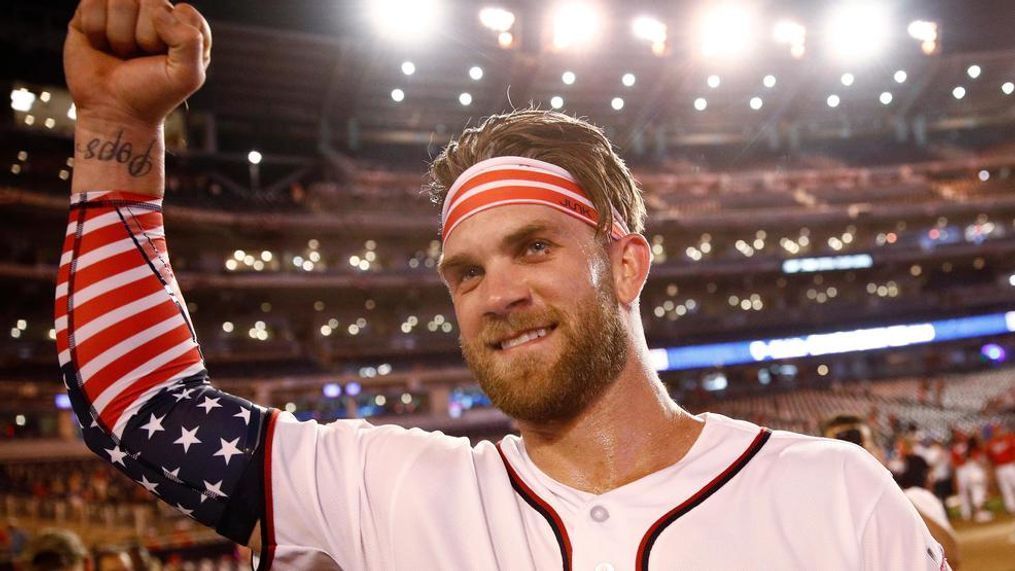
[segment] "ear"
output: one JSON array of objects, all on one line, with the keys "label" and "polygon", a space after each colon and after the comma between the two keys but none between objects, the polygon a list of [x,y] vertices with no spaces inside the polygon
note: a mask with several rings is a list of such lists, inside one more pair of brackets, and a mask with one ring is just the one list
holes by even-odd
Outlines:
[{"label": "ear", "polygon": [[615,289],[619,300],[626,305],[630,305],[637,300],[646,282],[651,262],[650,246],[642,234],[631,233],[611,243],[609,248]]}]

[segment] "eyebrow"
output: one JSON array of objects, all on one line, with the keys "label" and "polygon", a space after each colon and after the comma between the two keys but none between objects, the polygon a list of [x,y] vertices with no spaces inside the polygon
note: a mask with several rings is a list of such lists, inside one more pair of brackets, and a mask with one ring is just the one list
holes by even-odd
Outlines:
[{"label": "eyebrow", "polygon": [[[551,223],[541,220],[536,220],[520,227],[501,239],[499,248],[509,250],[521,243],[526,241],[538,234],[558,234],[557,230]],[[437,273],[446,281],[447,271],[475,263],[472,256],[467,253],[461,253],[448,258],[442,257],[438,264]]]}]

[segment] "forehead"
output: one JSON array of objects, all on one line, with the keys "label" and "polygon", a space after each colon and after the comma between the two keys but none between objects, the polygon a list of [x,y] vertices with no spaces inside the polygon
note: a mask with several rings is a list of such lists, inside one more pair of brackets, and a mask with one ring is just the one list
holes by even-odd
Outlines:
[{"label": "forehead", "polygon": [[498,248],[507,240],[529,230],[537,233],[552,234],[554,238],[579,242],[593,239],[596,230],[591,226],[559,211],[552,207],[539,204],[517,204],[500,206],[478,213],[461,222],[444,243],[442,252],[445,257],[461,254],[477,253]]}]

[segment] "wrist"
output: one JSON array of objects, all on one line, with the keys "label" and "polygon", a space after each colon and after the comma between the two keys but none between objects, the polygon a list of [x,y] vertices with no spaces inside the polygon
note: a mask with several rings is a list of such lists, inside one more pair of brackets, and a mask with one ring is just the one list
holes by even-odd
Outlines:
[{"label": "wrist", "polygon": [[157,196],[162,196],[164,181],[164,141],[162,124],[148,124],[115,119],[109,117],[79,116],[75,129],[74,170],[72,192],[103,190],[122,190]]}]

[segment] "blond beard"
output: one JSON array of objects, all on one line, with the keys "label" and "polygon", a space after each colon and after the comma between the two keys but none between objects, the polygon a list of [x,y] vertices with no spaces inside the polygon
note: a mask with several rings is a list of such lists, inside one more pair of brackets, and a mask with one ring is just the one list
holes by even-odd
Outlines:
[{"label": "blond beard", "polygon": [[[488,321],[480,335],[470,341],[460,339],[463,355],[471,371],[494,405],[513,418],[534,423],[570,420],[599,398],[617,377],[627,361],[629,351],[628,334],[622,324],[612,280],[602,279],[591,295],[577,303],[575,314],[566,314],[554,308],[528,313],[517,312],[500,319]],[[543,355],[526,355],[514,358],[509,365],[500,360],[488,343],[510,332],[535,328],[552,322],[557,324],[554,334],[561,336],[558,342],[562,348],[556,357]]]}]

